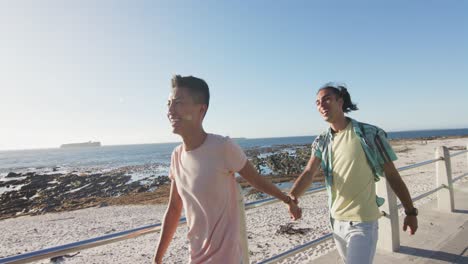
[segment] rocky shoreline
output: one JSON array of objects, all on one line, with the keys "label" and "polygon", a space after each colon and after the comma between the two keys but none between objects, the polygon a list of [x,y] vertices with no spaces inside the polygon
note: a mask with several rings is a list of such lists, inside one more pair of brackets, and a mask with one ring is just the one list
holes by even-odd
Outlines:
[{"label": "rocky shoreline", "polygon": [[[153,204],[166,203],[168,198],[170,181],[167,175],[151,175],[136,181],[128,174],[130,168],[120,168],[111,171],[98,173],[86,172],[56,173],[52,172],[47,174],[32,172],[21,173],[11,172],[0,180],[0,190],[4,190],[0,195],[0,220],[8,218],[26,215],[32,215],[73,210],[96,206],[139,204]],[[274,183],[293,182],[302,170],[310,156],[310,145],[281,145],[270,147],[247,149],[246,153],[251,161],[260,173]],[[392,144],[397,152],[403,152],[408,151],[404,142],[413,141],[426,142],[437,138],[424,138],[408,140],[391,140]],[[237,180],[243,188],[250,188],[249,184],[241,178]],[[323,173],[316,179],[323,182]],[[249,190],[247,194],[255,194],[256,190]]]},{"label": "rocky shoreline", "polygon": [[19,174],[11,172],[6,176],[6,180],[0,182],[0,187],[13,190],[4,192],[0,197],[0,219],[23,215],[32,215],[78,209],[97,205],[104,206],[108,198],[137,193],[147,192],[169,182],[168,176],[160,176],[154,179],[150,183],[144,184],[137,182],[128,183],[131,177],[122,173],[88,174],[37,174],[33,173]]},{"label": "rocky shoreline", "polygon": [[[50,173],[36,172],[9,172],[0,182],[0,189],[4,189],[0,196],[0,219],[3,219],[26,215],[32,215],[73,210],[96,206],[139,204],[145,204],[166,203],[168,198],[170,180],[167,175],[153,175],[149,169],[145,172],[151,175],[133,182],[129,173],[141,170],[137,167],[128,168],[124,167],[105,172],[80,171],[73,171],[69,173],[60,173],[56,167]],[[246,149],[247,155],[259,172],[274,183],[289,182],[293,181],[305,164],[310,152],[308,145],[283,145],[271,147]],[[249,184],[241,178],[237,178],[242,188],[249,188]],[[153,163],[143,167],[157,167]],[[256,190],[250,190],[247,194],[255,194]]]}]

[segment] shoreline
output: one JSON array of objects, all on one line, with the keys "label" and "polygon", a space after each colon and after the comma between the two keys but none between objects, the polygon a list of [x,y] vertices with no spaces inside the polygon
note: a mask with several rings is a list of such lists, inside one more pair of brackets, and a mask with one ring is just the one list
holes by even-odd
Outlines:
[{"label": "shoreline", "polygon": [[[166,204],[168,200],[170,180],[166,175],[160,175],[153,177],[144,177],[136,181],[131,180],[131,176],[126,175],[129,167],[124,167],[102,173],[73,173],[37,174],[30,172],[21,174],[12,172],[0,180],[0,189],[7,190],[0,194],[0,220],[27,215],[35,215],[47,213],[71,211],[92,207],[100,207],[120,205],[129,205]],[[280,186],[284,183],[294,182],[310,156],[310,147],[308,143],[299,145],[282,145],[252,148],[245,151],[251,161],[259,171],[269,172],[261,174],[272,182]],[[423,137],[416,139],[395,139],[389,141],[398,155],[411,151],[410,144],[426,145],[431,142],[445,140],[464,140],[467,136],[451,136],[449,137]],[[237,176],[237,180],[245,192],[249,201],[267,197],[255,190],[251,190],[250,185],[243,179]],[[453,146],[451,150],[463,150],[467,146]],[[323,182],[323,173],[314,180],[318,183]],[[156,163],[156,167],[161,165]]]}]

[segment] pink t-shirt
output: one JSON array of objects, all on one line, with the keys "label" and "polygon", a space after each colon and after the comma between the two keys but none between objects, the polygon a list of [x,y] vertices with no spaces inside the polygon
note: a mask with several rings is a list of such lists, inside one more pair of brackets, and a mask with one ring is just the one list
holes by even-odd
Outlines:
[{"label": "pink t-shirt", "polygon": [[171,156],[170,178],[176,182],[178,192],[182,200],[189,229],[187,237],[190,243],[190,263],[196,264],[201,263],[232,263],[239,264],[242,259],[240,236],[239,210],[237,202],[238,192],[234,174],[243,168],[248,159],[240,147],[229,138],[212,134],[208,134],[203,144],[199,147],[190,151],[185,151],[182,144],[175,148]]}]

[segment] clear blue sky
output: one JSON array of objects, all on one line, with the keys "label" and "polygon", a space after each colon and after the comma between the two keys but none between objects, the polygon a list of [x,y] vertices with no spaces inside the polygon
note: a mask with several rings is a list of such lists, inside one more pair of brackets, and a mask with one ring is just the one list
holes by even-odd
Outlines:
[{"label": "clear blue sky", "polygon": [[192,75],[206,79],[211,89],[212,100],[205,122],[206,131],[237,137],[265,137],[315,135],[327,127],[314,108],[315,92],[326,81],[345,82],[361,110],[350,115],[365,122],[377,124],[388,131],[468,127],[468,2],[459,0],[447,1],[271,1],[153,1],[93,1],[0,1],[0,122],[0,149],[55,147],[63,143],[98,140],[105,145],[178,141],[178,137],[171,135],[165,106],[170,90],[170,79],[173,74]]}]

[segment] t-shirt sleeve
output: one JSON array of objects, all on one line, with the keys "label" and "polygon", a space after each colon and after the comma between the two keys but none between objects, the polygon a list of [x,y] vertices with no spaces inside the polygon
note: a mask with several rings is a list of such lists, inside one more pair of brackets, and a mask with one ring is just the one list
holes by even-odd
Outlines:
[{"label": "t-shirt sleeve", "polygon": [[379,164],[384,164],[384,163],[397,160],[397,157],[394,151],[389,143],[387,139],[387,135],[384,130],[379,129],[375,138],[375,144],[377,148],[378,152],[377,158],[378,157]]},{"label": "t-shirt sleeve", "polygon": [[225,142],[225,161],[226,167],[229,171],[236,172],[240,171],[245,165],[247,161],[247,157],[246,155],[239,145],[229,138],[227,138]]},{"label": "t-shirt sleeve", "polygon": [[176,149],[178,148],[174,149],[171,155],[171,160],[169,170],[169,177],[171,181],[175,180],[175,173],[174,175],[175,169],[175,165]]}]

